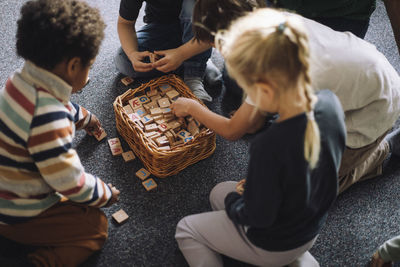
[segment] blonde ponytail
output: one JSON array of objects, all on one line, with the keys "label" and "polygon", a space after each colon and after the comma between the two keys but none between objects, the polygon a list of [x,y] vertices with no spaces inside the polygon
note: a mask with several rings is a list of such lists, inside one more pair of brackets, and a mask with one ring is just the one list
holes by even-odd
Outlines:
[{"label": "blonde ponytail", "polygon": [[316,101],[316,97],[311,87],[311,81],[309,73],[309,56],[308,39],[301,20],[295,15],[288,15],[284,12],[266,8],[261,8],[235,21],[228,30],[218,32],[215,38],[216,47],[224,56],[228,72],[239,84],[246,91],[255,90],[254,84],[258,82],[267,82],[277,89],[277,95],[284,90],[303,90],[306,99],[307,123],[304,144],[304,157],[309,163],[310,168],[315,168],[319,159],[320,147],[320,134],[318,126],[313,115],[313,108]]},{"label": "blonde ponytail", "polygon": [[320,133],[319,128],[315,120],[314,110],[313,109],[316,101],[316,97],[311,86],[311,79],[309,73],[309,58],[308,39],[305,33],[300,31],[295,27],[291,26],[291,21],[292,20],[288,19],[287,26],[293,34],[295,39],[298,46],[298,58],[302,66],[303,77],[300,80],[304,89],[304,93],[307,100],[307,106],[306,104],[307,114],[307,124],[305,133],[304,146],[304,157],[309,163],[310,168],[313,169],[316,167],[319,158],[320,150]]}]

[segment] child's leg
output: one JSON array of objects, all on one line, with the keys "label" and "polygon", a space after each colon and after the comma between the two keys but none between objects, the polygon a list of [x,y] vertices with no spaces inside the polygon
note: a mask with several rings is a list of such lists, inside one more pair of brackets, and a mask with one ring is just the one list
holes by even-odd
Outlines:
[{"label": "child's leg", "polygon": [[[159,50],[164,50],[171,49],[179,47],[182,43],[181,37],[182,33],[181,27],[179,23],[165,24],[152,23],[144,25],[137,33],[138,45],[138,51],[149,51],[151,52]],[[125,75],[129,76],[133,78],[143,78],[156,77],[166,74],[157,70],[153,70],[148,72],[137,72],[134,70],[131,62],[125,53],[122,48],[119,48],[115,57],[115,63],[117,70]],[[178,69],[175,73],[179,72]]]},{"label": "child's leg", "polygon": [[20,243],[31,245],[38,246],[38,250],[28,256],[31,261],[37,265],[44,266],[77,266],[85,260],[94,252],[101,249],[107,237],[107,230],[108,226],[107,219],[101,210],[83,205],[68,202],[57,204],[36,217],[26,222],[13,225],[0,226],[0,235]]},{"label": "child's leg", "polygon": [[228,193],[236,191],[236,188],[237,182],[231,181],[225,181],[227,182],[222,182],[216,185],[212,190],[210,194],[210,202],[211,206],[214,211],[223,210],[225,209],[224,201],[226,196]]},{"label": "child's leg", "polygon": [[373,143],[365,147],[358,149],[350,149],[346,147],[342,157],[342,162],[339,171],[339,193],[341,193],[348,188],[353,184],[357,182],[375,177],[382,174],[382,165],[383,161],[387,158],[390,152],[389,146],[387,141],[383,140],[383,139],[386,134],[379,138]]},{"label": "child's leg", "polygon": [[270,252],[259,248],[251,244],[242,229],[240,229],[241,233],[227,216],[224,210],[224,200],[226,195],[235,190],[237,182],[228,181],[217,184],[212,190],[210,194],[210,200],[212,208],[217,211],[198,214],[185,217],[178,223],[175,237],[182,252],[190,266],[224,266],[220,254],[226,255],[232,258],[259,266],[282,266],[291,263],[309,249],[311,248],[316,238],[304,245],[293,250],[281,252]]}]

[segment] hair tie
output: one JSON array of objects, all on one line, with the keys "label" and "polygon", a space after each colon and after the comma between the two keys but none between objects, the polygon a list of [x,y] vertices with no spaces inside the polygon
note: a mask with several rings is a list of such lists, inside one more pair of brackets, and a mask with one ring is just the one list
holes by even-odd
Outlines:
[{"label": "hair tie", "polygon": [[315,110],[312,110],[306,113],[308,119],[314,121],[315,120],[314,111]]},{"label": "hair tie", "polygon": [[279,24],[277,28],[277,30],[281,33],[283,33],[287,26],[286,27],[286,22],[283,22]]}]

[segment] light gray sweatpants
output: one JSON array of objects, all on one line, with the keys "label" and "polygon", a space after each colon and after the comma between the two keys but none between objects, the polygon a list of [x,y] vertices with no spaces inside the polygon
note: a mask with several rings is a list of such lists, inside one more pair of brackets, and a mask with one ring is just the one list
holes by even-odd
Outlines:
[{"label": "light gray sweatpants", "polygon": [[290,264],[290,266],[319,266],[318,262],[314,259],[308,251],[315,242],[315,238],[302,246],[291,250],[280,252],[272,252],[264,250],[253,245],[242,232],[243,238],[238,232],[232,221],[228,218],[224,208],[224,200],[226,195],[230,192],[235,191],[236,182],[229,181],[217,184],[210,193],[210,200],[211,206],[214,211],[197,214],[185,217],[178,223],[175,237],[182,252],[189,265],[193,267],[213,267],[224,266],[220,253],[232,258],[258,266],[282,266]]}]

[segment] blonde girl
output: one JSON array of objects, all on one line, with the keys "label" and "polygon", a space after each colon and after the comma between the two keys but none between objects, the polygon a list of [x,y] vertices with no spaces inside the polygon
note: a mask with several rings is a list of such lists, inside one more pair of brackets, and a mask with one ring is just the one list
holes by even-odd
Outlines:
[{"label": "blonde girl", "polygon": [[228,70],[246,92],[260,111],[280,114],[278,121],[255,137],[250,148],[250,158],[244,190],[236,189],[237,182],[224,182],[216,185],[210,194],[210,200],[213,211],[185,217],[178,223],[175,237],[182,252],[190,266],[224,266],[220,254],[258,266],[283,266],[298,261],[305,262],[306,266],[319,266],[308,251],[314,243],[337,193],[337,174],[345,144],[345,132],[343,112],[336,96],[328,90],[322,90],[316,96],[312,91],[309,73],[309,54],[307,34],[297,17],[269,9],[260,9],[234,22],[227,31],[218,33],[215,44],[225,57]]}]

